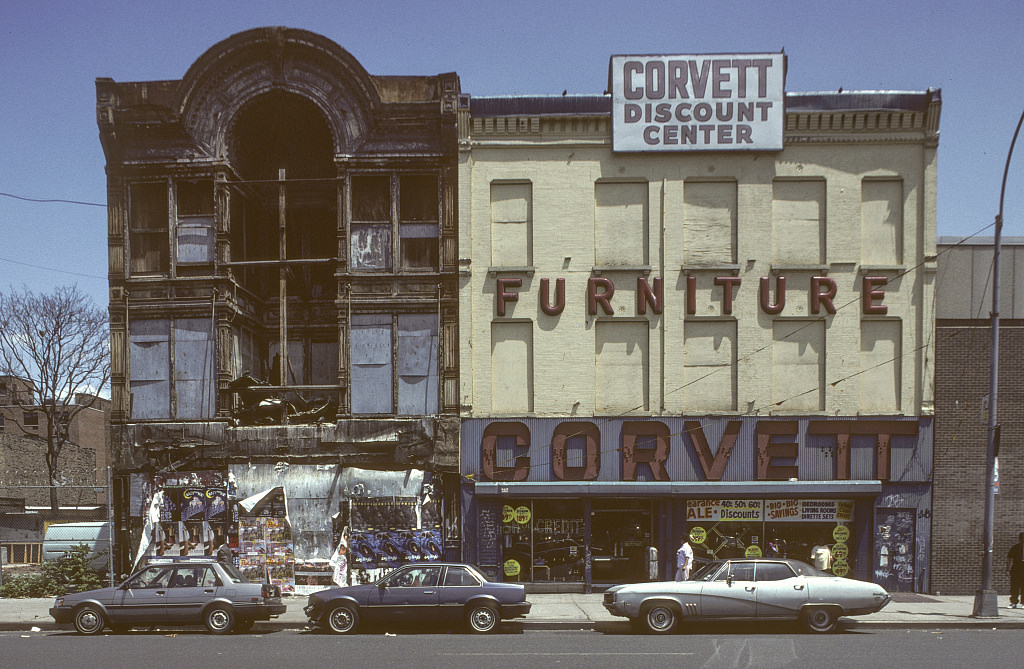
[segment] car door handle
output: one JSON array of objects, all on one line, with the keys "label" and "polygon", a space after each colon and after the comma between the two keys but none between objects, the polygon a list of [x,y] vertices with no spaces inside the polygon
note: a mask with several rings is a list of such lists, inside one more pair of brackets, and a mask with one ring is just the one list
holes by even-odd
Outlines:
[{"label": "car door handle", "polygon": [[431,594],[435,594],[435,591],[433,590],[427,590],[423,591],[423,594],[427,595]]},{"label": "car door handle", "polygon": [[203,593],[212,594],[215,592],[214,589],[205,589]]},{"label": "car door handle", "polygon": [[166,595],[166,591],[164,590],[159,590],[154,594],[161,595]]},{"label": "car door handle", "polygon": [[745,590],[748,592],[754,592],[756,588],[756,586],[748,586],[750,587],[745,587]]},{"label": "car door handle", "polygon": [[802,584],[798,584],[800,585],[795,585],[793,586],[794,590],[802,590],[804,589],[804,585]]}]

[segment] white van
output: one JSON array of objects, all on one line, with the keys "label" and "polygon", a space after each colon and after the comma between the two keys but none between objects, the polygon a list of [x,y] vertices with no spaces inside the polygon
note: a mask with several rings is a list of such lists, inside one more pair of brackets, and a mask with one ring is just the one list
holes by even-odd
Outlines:
[{"label": "white van", "polygon": [[106,551],[110,551],[110,523],[103,521],[54,524],[48,526],[44,535],[42,560],[51,560],[59,558],[66,552],[72,550],[81,544],[87,545],[92,553],[103,553],[103,557],[98,557],[91,563],[94,568],[103,569],[108,563]]}]

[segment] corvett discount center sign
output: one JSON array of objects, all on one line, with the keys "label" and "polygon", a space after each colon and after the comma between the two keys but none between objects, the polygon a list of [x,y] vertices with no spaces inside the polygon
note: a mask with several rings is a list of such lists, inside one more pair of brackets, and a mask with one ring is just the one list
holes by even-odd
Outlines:
[{"label": "corvett discount center sign", "polygon": [[609,73],[613,105],[613,150],[621,152],[644,151],[776,151],[783,149],[785,57],[783,53],[759,54],[612,56]]}]

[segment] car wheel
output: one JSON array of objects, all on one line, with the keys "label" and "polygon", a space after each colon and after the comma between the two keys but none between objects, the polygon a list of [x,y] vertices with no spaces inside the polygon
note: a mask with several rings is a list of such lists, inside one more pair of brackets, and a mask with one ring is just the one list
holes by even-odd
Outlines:
[{"label": "car wheel", "polygon": [[224,606],[214,606],[207,610],[204,616],[204,623],[209,632],[216,634],[226,634],[232,631],[235,625],[235,617],[233,611]]},{"label": "car wheel", "polygon": [[327,627],[332,633],[339,634],[345,634],[353,632],[357,627],[359,623],[359,615],[357,610],[353,607],[349,605],[339,605],[330,611],[327,617]]},{"label": "car wheel", "polygon": [[675,628],[678,620],[678,616],[674,608],[667,604],[661,603],[655,603],[644,607],[642,611],[642,621],[648,632],[655,634],[667,634],[672,632]]},{"label": "car wheel", "polygon": [[91,604],[85,604],[75,611],[73,622],[76,629],[80,634],[87,635],[94,635],[100,633],[104,628],[106,624],[103,614],[99,608]]},{"label": "car wheel", "polygon": [[251,620],[237,620],[233,628],[233,632],[239,634],[244,634],[249,632],[253,627],[256,621],[249,619]]},{"label": "car wheel", "polygon": [[489,633],[496,630],[500,621],[500,617],[497,610],[493,605],[487,604],[477,604],[470,607],[467,614],[467,622],[471,631],[475,633]]},{"label": "car wheel", "polygon": [[838,620],[837,611],[831,607],[813,607],[803,611],[803,621],[807,630],[814,633],[826,633],[831,632],[836,628]]}]

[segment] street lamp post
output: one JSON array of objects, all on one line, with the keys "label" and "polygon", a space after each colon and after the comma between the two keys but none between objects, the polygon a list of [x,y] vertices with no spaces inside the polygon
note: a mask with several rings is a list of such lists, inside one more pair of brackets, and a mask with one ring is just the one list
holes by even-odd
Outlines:
[{"label": "street lamp post", "polygon": [[987,437],[986,484],[984,526],[984,547],[981,590],[976,591],[972,616],[978,617],[999,617],[997,595],[992,586],[995,484],[994,480],[995,462],[998,452],[999,431],[996,412],[997,406],[999,335],[1000,265],[1001,238],[1003,221],[1003,209],[1008,171],[1015,144],[1024,120],[1023,111],[1010,144],[1003,175],[1000,196],[999,211],[995,219],[992,294],[989,407]]}]

